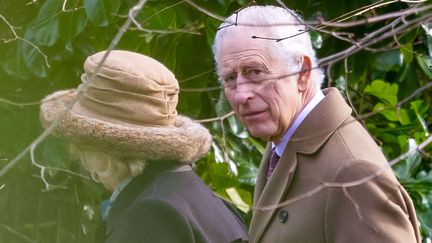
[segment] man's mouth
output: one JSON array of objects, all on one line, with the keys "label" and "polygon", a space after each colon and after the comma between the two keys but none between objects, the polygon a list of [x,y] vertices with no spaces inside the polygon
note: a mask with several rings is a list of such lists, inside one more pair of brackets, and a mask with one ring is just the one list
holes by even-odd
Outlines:
[{"label": "man's mouth", "polygon": [[242,114],[242,118],[245,119],[245,120],[258,118],[258,117],[266,112],[266,110],[262,110],[264,111],[257,111],[249,112]]}]

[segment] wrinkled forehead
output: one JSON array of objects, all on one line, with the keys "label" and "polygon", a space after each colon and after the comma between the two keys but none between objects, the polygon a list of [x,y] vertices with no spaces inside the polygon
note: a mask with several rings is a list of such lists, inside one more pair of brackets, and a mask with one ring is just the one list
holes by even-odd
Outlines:
[{"label": "wrinkled forehead", "polygon": [[270,30],[263,28],[254,28],[239,26],[233,26],[228,28],[220,39],[216,61],[218,62],[222,56],[229,53],[233,53],[245,51],[248,51],[252,49],[256,49],[268,51],[274,46],[275,41],[267,40],[259,37],[270,37]]},{"label": "wrinkled forehead", "polygon": [[239,26],[232,26],[224,28],[220,34],[220,39],[221,43],[226,42],[232,42],[237,40],[241,40],[243,42],[254,42],[262,40],[263,39],[257,38],[254,37],[268,37],[272,38],[273,37],[271,33],[270,28],[264,27],[259,27]]},{"label": "wrinkled forehead", "polygon": [[264,28],[254,28],[238,26],[232,26],[231,29],[227,30],[226,31],[220,40],[218,48],[218,52],[216,57],[216,61],[219,69],[220,69],[227,60],[245,57],[250,57],[257,56],[264,59],[273,59],[275,55],[274,51],[276,46],[274,45],[280,45],[280,43],[270,40],[259,38],[252,38],[255,37],[267,37],[271,36],[269,30]]}]

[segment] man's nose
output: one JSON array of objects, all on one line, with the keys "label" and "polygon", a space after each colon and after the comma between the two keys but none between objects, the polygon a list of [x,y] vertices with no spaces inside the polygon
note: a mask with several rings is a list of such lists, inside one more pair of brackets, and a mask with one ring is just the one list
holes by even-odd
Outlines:
[{"label": "man's nose", "polygon": [[250,86],[251,86],[249,82],[242,76],[244,75],[238,75],[237,80],[237,85],[235,93],[235,102],[238,104],[243,104],[247,103],[247,101],[253,98],[253,93]]}]

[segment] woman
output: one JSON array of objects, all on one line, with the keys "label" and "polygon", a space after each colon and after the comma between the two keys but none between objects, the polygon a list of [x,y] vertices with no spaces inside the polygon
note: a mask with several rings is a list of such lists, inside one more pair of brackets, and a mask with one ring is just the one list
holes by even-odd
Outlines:
[{"label": "woman", "polygon": [[[107,225],[105,242],[238,242],[247,241],[247,234],[243,222],[217,197],[210,190],[191,169],[191,164],[209,152],[212,137],[204,127],[188,118],[177,114],[176,109],[179,87],[174,75],[162,64],[146,56],[126,51],[111,51],[98,72],[94,73],[106,52],[100,52],[88,57],[84,65],[85,72],[81,78],[83,82],[77,89],[56,92],[43,99],[41,106],[41,121],[46,127],[66,111],[65,116],[52,134],[71,142],[71,151],[92,174],[100,180],[106,189],[113,192],[109,202],[103,210]],[[72,109],[67,112],[67,107],[72,104]],[[78,102],[73,103],[79,93]]]}]

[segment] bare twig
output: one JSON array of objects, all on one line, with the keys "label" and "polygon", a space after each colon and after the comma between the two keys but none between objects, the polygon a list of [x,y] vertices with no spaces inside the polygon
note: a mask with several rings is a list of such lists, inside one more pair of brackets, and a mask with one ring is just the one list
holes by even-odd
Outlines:
[{"label": "bare twig", "polygon": [[221,89],[221,86],[214,86],[214,87],[198,88],[181,88],[180,91],[185,92],[206,92],[210,91],[219,90]]},{"label": "bare twig", "polygon": [[334,66],[330,63],[331,64],[327,65],[327,70],[326,68],[328,82],[327,83],[327,87],[332,87],[333,80],[332,77],[332,67]]},{"label": "bare twig", "polygon": [[20,103],[8,100],[9,99],[1,98],[0,96],[0,102],[1,102],[11,105],[20,107],[29,106],[33,106],[38,105],[41,103],[39,102],[28,102]]},{"label": "bare twig", "polygon": [[366,47],[376,43],[380,41],[393,36],[394,35],[402,32],[416,27],[420,25],[425,22],[432,20],[432,12],[409,22],[404,23],[400,26],[394,29],[394,31],[388,32],[388,28],[393,28],[392,24],[396,24],[396,23],[401,21],[401,19],[397,19],[391,24],[383,27],[372,33],[364,38],[358,42],[358,45],[354,45],[350,47],[345,50],[326,57],[319,60],[321,66],[328,65],[330,63],[334,63],[365,48]]},{"label": "bare twig", "polygon": [[360,211],[360,207],[359,206],[349,193],[350,192],[348,192],[346,187],[342,187],[342,189],[344,193],[344,194],[350,201],[353,205],[355,209],[357,216],[359,219],[359,221],[363,221],[363,217]]},{"label": "bare twig", "polygon": [[0,14],[0,19],[2,19],[6,24],[9,28],[13,36],[13,38],[7,39],[2,39],[4,43],[6,43],[17,40],[20,40],[28,44],[34,48],[44,59],[45,63],[48,68],[50,68],[50,64],[49,64],[47,55],[42,52],[40,48],[33,43],[17,35],[16,30],[15,32],[16,27],[15,27],[8,22],[4,16]]},{"label": "bare twig", "polygon": [[350,105],[356,116],[357,117],[359,117],[359,115],[356,108],[355,107],[352,102],[351,99],[349,92],[348,77],[349,70],[348,69],[348,63],[347,65],[348,60],[346,57],[344,60],[344,66],[345,88],[345,93],[348,101]]},{"label": "bare twig", "polygon": [[52,190],[58,188],[60,188],[65,189],[66,187],[59,185],[53,185],[49,183],[48,182],[45,177],[46,167],[41,165],[37,163],[35,159],[34,152],[35,146],[32,146],[30,150],[30,156],[32,164],[40,169],[40,175],[39,177],[43,182],[45,186],[45,191]]},{"label": "bare twig", "polygon": [[32,1],[25,4],[25,5],[29,5],[33,4],[36,5],[38,3],[37,0],[32,0]]},{"label": "bare twig", "polygon": [[189,0],[185,0],[185,2],[186,2],[199,11],[213,18],[218,20],[223,21],[225,20],[225,17],[220,16],[194,3],[193,1]]},{"label": "bare twig", "polygon": [[[191,28],[173,29],[169,30],[155,29],[151,29],[145,28],[140,25],[135,29],[141,30],[140,31],[148,33],[167,34],[174,34],[183,33],[197,35],[201,35],[201,34],[198,30]],[[132,30],[134,30],[134,28],[129,28]],[[139,24],[137,21],[136,24]]]},{"label": "bare twig", "polygon": [[31,239],[21,232],[18,232],[14,229],[9,226],[4,224],[0,224],[0,226],[9,232],[21,239],[27,241],[25,242],[35,243],[37,242]]},{"label": "bare twig", "polygon": [[331,20],[330,22],[343,22],[349,19],[375,9],[379,7],[381,7],[385,5],[391,4],[400,0],[398,0],[386,1],[382,0],[375,3],[369,4],[371,5],[364,6],[349,12],[337,17],[337,18]]},{"label": "bare twig", "polygon": [[84,7],[84,6],[72,8],[73,9],[68,9],[66,8],[67,2],[69,0],[64,0],[62,7],[62,12],[71,12],[76,11],[80,9],[83,9]]},{"label": "bare twig", "polygon": [[[142,27],[142,24],[138,22],[134,16],[129,16],[129,17],[138,30],[148,33],[168,34],[187,33],[196,35],[200,35],[201,33],[197,30],[193,28],[185,28],[168,30],[152,29],[150,29]],[[169,6],[155,13],[147,18],[144,22],[145,23],[146,22],[154,16],[166,10],[174,7],[186,1],[184,0],[183,0]]]},{"label": "bare twig", "polygon": [[425,85],[417,89],[408,96],[402,100],[397,103],[397,107],[399,107],[403,104],[410,100],[427,89],[432,88],[432,82],[430,82]]},{"label": "bare twig", "polygon": [[[105,54],[100,61],[96,67],[94,72],[90,76],[88,82],[84,83],[78,91],[77,95],[73,102],[67,106],[62,114],[56,119],[45,129],[43,133],[38,136],[32,143],[23,150],[10,162],[0,171],[0,178],[8,172],[12,168],[31,150],[39,144],[58,126],[60,122],[67,114],[71,109],[75,102],[77,101],[88,86],[93,81],[100,70],[111,50],[115,48],[124,34],[131,24],[132,22],[130,18],[128,18],[121,27],[107,49]],[[140,0],[137,4],[130,9],[129,14],[130,16],[134,17],[142,8],[147,1],[148,0]]]},{"label": "bare twig", "polygon": [[205,123],[217,121],[222,121],[235,114],[234,111],[232,111],[222,116],[218,117],[205,119],[199,120],[195,120],[195,122],[201,123]]},{"label": "bare twig", "polygon": [[[222,152],[223,150],[224,160],[227,161],[225,162],[229,164],[229,160],[230,160],[227,150],[226,152],[227,148],[226,135],[225,131],[224,120],[220,119],[220,123],[222,132],[222,137],[223,147]],[[230,170],[230,172],[232,172],[231,169]],[[228,167],[230,168],[230,166]]]},{"label": "bare twig", "polygon": [[210,70],[205,71],[196,75],[189,77],[179,81],[179,83],[181,83],[189,81],[200,77],[208,74],[214,71],[214,69],[210,69]]}]

